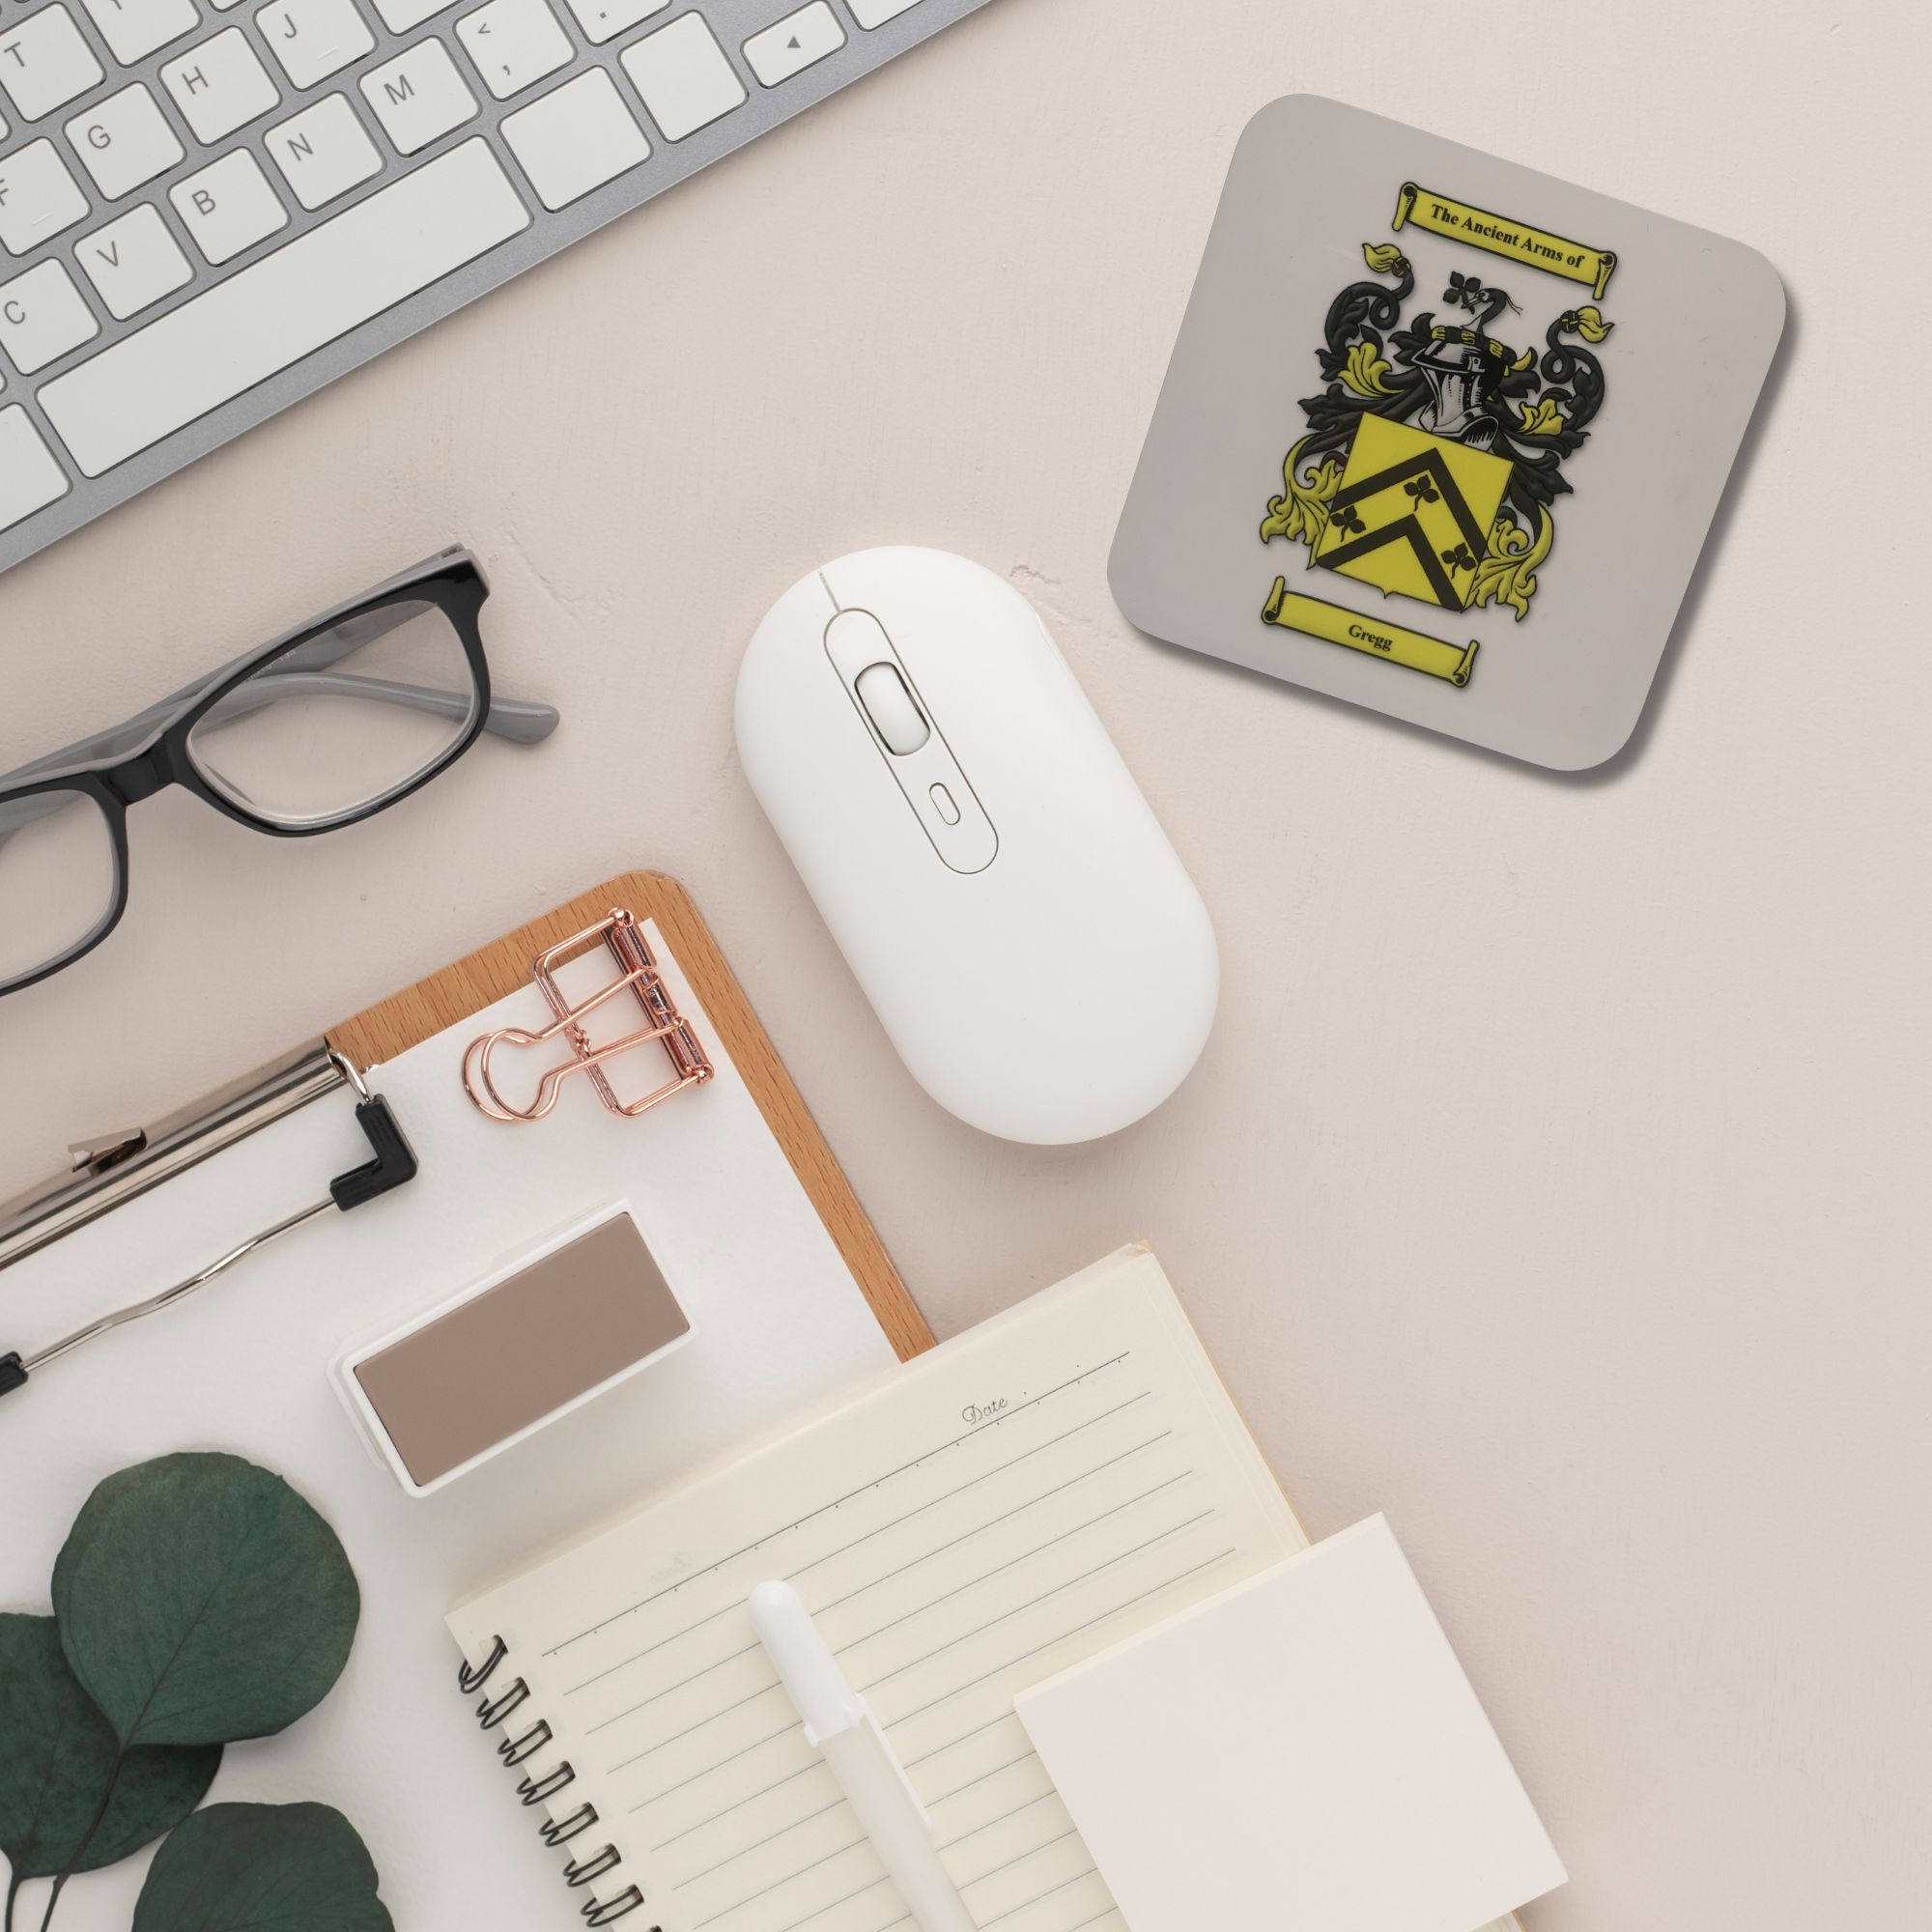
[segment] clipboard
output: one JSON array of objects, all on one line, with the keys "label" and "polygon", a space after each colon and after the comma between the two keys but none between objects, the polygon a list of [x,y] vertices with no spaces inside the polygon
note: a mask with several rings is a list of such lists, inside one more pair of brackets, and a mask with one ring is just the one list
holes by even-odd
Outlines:
[{"label": "clipboard", "polygon": [[[641,873],[608,880],[378,1005],[309,1037],[307,1062],[331,1043],[386,1098],[421,1158],[421,1174],[385,1202],[333,1216],[249,1260],[229,1284],[72,1357],[0,1404],[0,1452],[41,1471],[9,1524],[17,1591],[39,1590],[74,1512],[101,1476],[157,1454],[197,1447],[248,1456],[287,1479],[333,1524],[364,1584],[363,1625],[353,1668],[294,1748],[303,1794],[338,1805],[365,1837],[397,1924],[446,1932],[488,1923],[541,1923],[554,1900],[554,1860],[541,1844],[477,1828],[499,1790],[497,1761],[445,1718],[450,1668],[441,1618],[450,1602],[495,1573],[893,1372],[897,1356],[924,1348],[931,1335],[689,895],[675,881]],[[693,1335],[669,1359],[428,1499],[402,1494],[345,1415],[327,1371],[335,1357],[595,1210],[628,1197],[680,1292]],[[710,1086],[632,1122],[610,1117],[577,1080],[553,1120],[518,1126],[486,1119],[462,1088],[463,1044],[501,1017],[542,1012],[531,968],[538,953],[623,904],[644,920],[667,980],[719,1070]],[[121,1293],[159,1284],[302,1199],[360,1151],[347,1078],[331,1066],[323,1092],[158,1182],[137,1171],[144,1189],[0,1271],[8,1329],[34,1343]],[[94,1881],[99,1923],[127,1924],[138,1874],[128,1868]]]}]

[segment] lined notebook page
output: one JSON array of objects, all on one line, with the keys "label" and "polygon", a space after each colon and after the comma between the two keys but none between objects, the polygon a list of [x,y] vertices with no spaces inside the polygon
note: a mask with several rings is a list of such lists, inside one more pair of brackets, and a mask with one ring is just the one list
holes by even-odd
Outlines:
[{"label": "lined notebook page", "polygon": [[791,1580],[889,1735],[928,1808],[944,1857],[982,1932],[1065,1932],[1120,1926],[1109,1895],[1013,1713],[1014,1691],[1302,1547],[1304,1539],[1150,1254],[1130,1249],[915,1362],[875,1394],[453,1611],[449,1626],[473,1659],[500,1633],[510,1653],[493,1689],[521,1675],[532,1692],[510,1728],[547,1718],[556,1746],[522,1768],[535,1772],[567,1758],[578,1776],[550,1805],[559,1818],[587,1799],[600,1820],[569,1846],[581,1858],[613,1843],[624,1863],[593,1888],[602,1896],[637,1882],[647,1902],[632,1922],[671,1932],[877,1932],[908,1922],[890,1882],[799,1723],[753,1632],[745,1600],[759,1580]]}]

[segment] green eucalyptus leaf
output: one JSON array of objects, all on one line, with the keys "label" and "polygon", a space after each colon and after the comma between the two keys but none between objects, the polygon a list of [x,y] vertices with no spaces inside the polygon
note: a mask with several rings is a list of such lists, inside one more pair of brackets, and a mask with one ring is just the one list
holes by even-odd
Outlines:
[{"label": "green eucalyptus leaf", "polygon": [[394,1932],[390,1915],[378,1896],[378,1874],[361,1838],[341,1812],[310,1803],[280,1805],[222,1803],[198,1812],[170,1835],[153,1861],[134,1912],[132,1932]]},{"label": "green eucalyptus leaf", "polygon": [[328,1524],[284,1480],[235,1456],[190,1453],[157,1458],[104,1479],[85,1503],[55,1564],[52,1600],[68,1662],[125,1744],[202,1744],[269,1736],[304,1716],[333,1686],[348,1657],[359,1613],[359,1591],[344,1550]]},{"label": "green eucalyptus leaf", "polygon": [[[55,1618],[0,1613],[0,1707],[6,1714],[6,1748],[0,1751],[0,1844],[16,1879],[49,1877],[64,1870],[84,1839],[87,1844],[74,1869],[87,1872],[113,1863],[170,1830],[192,1811],[205,1794],[222,1758],[220,1746],[137,1747],[113,1776],[118,1747],[113,1729],[72,1675],[62,1652]],[[114,1793],[98,1827],[89,1833],[112,1776]]]}]

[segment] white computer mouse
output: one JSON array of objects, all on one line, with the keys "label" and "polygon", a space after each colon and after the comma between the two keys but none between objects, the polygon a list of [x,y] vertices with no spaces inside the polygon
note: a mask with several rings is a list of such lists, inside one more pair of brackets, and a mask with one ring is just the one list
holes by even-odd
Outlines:
[{"label": "white computer mouse", "polygon": [[1012,1140],[1052,1145],[1095,1139],[1130,1124],[1168,1097],[1197,1061],[1212,1024],[1219,984],[1212,926],[1197,890],[1037,611],[1009,582],[960,556],[923,548],[884,548],[844,556],[795,583],[759,624],[740,670],[736,701],[737,743],[750,782],[902,1060],[931,1097],[972,1126]]}]

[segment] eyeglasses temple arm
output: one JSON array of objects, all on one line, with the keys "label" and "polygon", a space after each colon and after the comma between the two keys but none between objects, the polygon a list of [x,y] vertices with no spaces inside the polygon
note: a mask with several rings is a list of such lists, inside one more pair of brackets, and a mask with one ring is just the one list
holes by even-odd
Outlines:
[{"label": "eyeglasses temple arm", "polygon": [[[228,693],[211,715],[223,722],[251,713],[288,696],[329,696],[363,698],[456,720],[469,716],[471,700],[468,694],[349,673],[303,668],[282,671],[272,668]],[[515,744],[534,744],[548,737],[561,720],[557,708],[540,702],[493,696],[483,728],[494,736]]]},{"label": "eyeglasses temple arm", "polygon": [[[149,727],[166,718],[233,670],[240,659],[201,676],[107,730],[94,734],[0,776],[0,781],[27,780],[71,764],[83,763],[111,752],[117,745],[137,746]],[[419,607],[397,603],[342,621],[332,629],[309,639],[296,654],[306,669],[322,669],[410,621]],[[515,743],[537,743],[554,729],[559,717],[554,707],[509,699],[494,700],[485,729]]]},{"label": "eyeglasses temple arm", "polygon": [[[235,716],[284,696],[308,693],[368,697],[458,717],[468,715],[468,699],[458,695],[341,673],[292,671],[267,673],[229,695],[224,715]],[[173,710],[199,687],[189,687],[110,729],[89,736],[1,776],[0,782],[29,780],[63,767],[83,764],[111,751],[118,742],[137,743],[145,728]],[[554,729],[561,716],[554,707],[534,701],[494,697],[483,728],[510,743],[538,743]],[[242,694],[251,694],[244,706]]]}]

